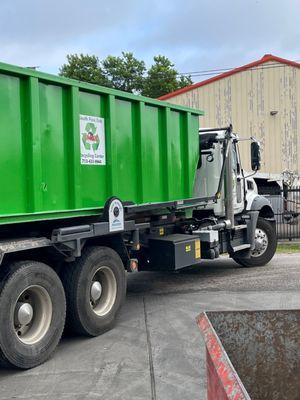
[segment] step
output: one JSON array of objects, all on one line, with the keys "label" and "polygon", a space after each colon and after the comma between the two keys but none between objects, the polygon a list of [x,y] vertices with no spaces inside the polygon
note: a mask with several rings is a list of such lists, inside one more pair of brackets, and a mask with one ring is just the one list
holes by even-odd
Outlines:
[{"label": "step", "polygon": [[248,249],[252,248],[251,247],[251,245],[249,244],[244,244],[240,245],[232,247],[233,252],[236,252]]}]

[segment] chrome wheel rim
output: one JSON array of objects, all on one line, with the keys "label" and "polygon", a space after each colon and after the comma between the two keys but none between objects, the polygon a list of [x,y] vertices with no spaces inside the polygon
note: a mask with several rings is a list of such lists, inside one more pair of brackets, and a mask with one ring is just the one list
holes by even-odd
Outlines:
[{"label": "chrome wheel rim", "polygon": [[90,289],[90,304],[93,311],[97,316],[105,316],[110,312],[114,305],[116,299],[117,291],[117,283],[114,274],[110,268],[106,266],[100,266],[95,273],[91,282]]},{"label": "chrome wheel rim", "polygon": [[263,229],[259,228],[258,227],[255,231],[255,247],[252,251],[252,256],[255,257],[259,257],[263,255],[267,249],[268,247],[268,237],[266,233]]},{"label": "chrome wheel rim", "polygon": [[20,295],[14,307],[14,331],[20,341],[25,344],[30,345],[37,343],[45,336],[49,329],[52,318],[52,302],[48,291],[43,287],[39,285],[33,285],[26,288]]}]

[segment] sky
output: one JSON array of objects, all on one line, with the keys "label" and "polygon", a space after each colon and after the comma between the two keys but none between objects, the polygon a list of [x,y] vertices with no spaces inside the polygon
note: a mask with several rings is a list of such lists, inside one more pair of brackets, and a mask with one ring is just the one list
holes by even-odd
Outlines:
[{"label": "sky", "polygon": [[[38,66],[41,71],[57,74],[61,65],[66,61],[66,54],[76,53],[95,54],[101,59],[109,55],[120,55],[122,51],[132,51],[137,58],[143,59],[149,67],[154,55],[161,54],[171,58],[179,72],[189,72],[236,67],[260,58],[265,54],[270,53],[281,57],[300,61],[300,0],[294,0],[171,0],[105,0],[0,0],[0,61],[23,66]],[[204,80],[204,76],[197,76],[194,81]]]}]

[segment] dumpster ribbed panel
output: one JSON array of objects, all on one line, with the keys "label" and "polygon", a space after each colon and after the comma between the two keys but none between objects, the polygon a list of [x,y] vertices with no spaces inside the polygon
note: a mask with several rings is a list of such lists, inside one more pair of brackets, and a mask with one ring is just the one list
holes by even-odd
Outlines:
[{"label": "dumpster ribbed panel", "polygon": [[[81,208],[82,204],[81,197],[81,182],[80,173],[81,173],[79,161],[80,157],[79,147],[75,138],[79,136],[79,128],[78,119],[77,115],[79,114],[79,91],[77,87],[71,87],[65,90],[67,91],[65,98],[65,102],[64,106],[65,110],[65,127],[66,131],[71,132],[68,136],[68,141],[69,147],[66,154],[67,158],[69,158],[69,168],[67,168],[68,173],[69,177],[69,194],[70,198],[69,203],[69,208],[74,209]],[[70,107],[66,106],[69,102]]]},{"label": "dumpster ribbed panel", "polygon": [[107,96],[106,113],[106,124],[107,134],[106,138],[107,152],[107,184],[106,186],[108,195],[112,197],[116,190],[117,180],[117,176],[115,175],[117,158],[116,155],[117,151],[115,142],[113,139],[113,134],[116,128],[116,115],[115,100],[115,96],[111,95]]},{"label": "dumpster ribbed panel", "polygon": [[[109,197],[116,196],[122,200],[140,204],[184,199],[192,197],[195,172],[199,155],[198,142],[198,117],[202,112],[114,90],[45,74],[0,63],[0,224],[58,218],[95,215],[100,213]],[[89,124],[84,121],[94,121],[97,125]]]},{"label": "dumpster ribbed panel", "polygon": [[[29,77],[29,92],[28,101],[29,113],[28,117],[29,121],[29,135],[30,139],[28,148],[29,166],[30,164],[29,184],[31,188],[31,197],[32,211],[35,212],[41,211],[43,207],[43,201],[41,189],[42,181],[42,171],[41,148],[40,121],[39,95],[38,84],[38,78]],[[17,157],[19,153],[15,153],[15,157]],[[24,134],[21,130],[21,135]]]},{"label": "dumpster ribbed panel", "polygon": [[17,77],[1,74],[0,77],[0,130],[1,134],[0,157],[1,167],[0,182],[1,214],[34,212],[38,208],[42,206],[42,201],[35,184],[40,180],[41,174],[39,147],[39,140],[36,136],[38,120],[35,115],[38,108],[38,99],[36,95],[37,79],[33,78],[27,79],[21,79]]}]

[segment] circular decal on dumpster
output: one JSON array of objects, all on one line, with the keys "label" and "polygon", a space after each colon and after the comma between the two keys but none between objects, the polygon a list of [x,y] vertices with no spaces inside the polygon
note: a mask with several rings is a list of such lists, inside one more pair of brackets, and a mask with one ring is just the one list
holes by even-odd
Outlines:
[{"label": "circular decal on dumpster", "polygon": [[119,199],[115,198],[111,202],[109,206],[109,231],[112,232],[120,231],[124,230],[124,212],[122,203]]}]

